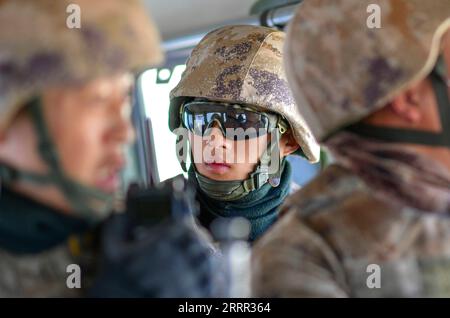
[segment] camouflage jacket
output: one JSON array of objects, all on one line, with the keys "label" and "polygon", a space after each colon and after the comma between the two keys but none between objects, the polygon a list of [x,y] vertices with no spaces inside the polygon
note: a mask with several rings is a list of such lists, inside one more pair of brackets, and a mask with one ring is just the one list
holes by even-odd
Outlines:
[{"label": "camouflage jacket", "polygon": [[435,214],[427,214],[417,210],[378,199],[373,195],[373,191],[358,177],[340,166],[332,165],[311,183],[289,198],[282,209],[282,217],[255,245],[252,257],[252,285],[253,295],[257,297],[435,297],[450,296],[450,220]]},{"label": "camouflage jacket", "polygon": [[[46,297],[83,297],[93,278],[94,263],[95,258],[93,253],[84,251],[83,257],[75,256],[79,251],[78,239],[72,237],[67,243],[39,253],[33,254],[14,254],[0,248],[0,297]],[[71,265],[79,265],[79,273],[80,285],[75,285],[77,278],[73,275],[78,275]]]}]

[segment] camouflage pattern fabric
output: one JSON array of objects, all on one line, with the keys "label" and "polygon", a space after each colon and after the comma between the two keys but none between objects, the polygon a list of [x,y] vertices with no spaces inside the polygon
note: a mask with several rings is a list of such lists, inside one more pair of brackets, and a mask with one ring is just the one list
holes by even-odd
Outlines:
[{"label": "camouflage pattern fabric", "polygon": [[[331,165],[319,177],[287,200],[282,210],[282,217],[267,234],[260,239],[254,247],[252,259],[252,282],[253,296],[260,297],[450,297],[450,220],[438,214],[427,214],[410,206],[383,199],[375,195],[373,189],[351,171],[341,166]],[[380,288],[370,288],[368,284],[371,272],[367,272],[372,264],[379,266]]]},{"label": "camouflage pattern fabric", "polygon": [[[39,297],[45,298],[52,297],[82,297],[91,285],[93,280],[96,269],[96,250],[92,248],[87,249],[80,241],[78,238],[72,237],[68,243],[40,253],[19,255],[0,249],[0,297],[28,297],[32,298]],[[67,280],[73,271],[67,273],[67,267],[72,264],[80,265],[81,275],[81,288],[69,288],[67,285]],[[80,249],[82,244],[83,248],[82,255]]]},{"label": "camouflage pattern fabric", "polygon": [[403,145],[382,142],[364,138],[352,133],[340,132],[328,140],[325,144],[339,164],[349,169],[359,176],[373,189],[375,195],[384,200],[406,206],[410,206],[428,213],[450,214],[450,173],[446,168],[437,162],[431,162],[428,158],[416,154]]}]

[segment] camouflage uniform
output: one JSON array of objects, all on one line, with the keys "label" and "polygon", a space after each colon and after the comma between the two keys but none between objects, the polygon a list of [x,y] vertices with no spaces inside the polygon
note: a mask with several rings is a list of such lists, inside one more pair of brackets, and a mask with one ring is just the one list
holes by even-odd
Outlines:
[{"label": "camouflage uniform", "polygon": [[[375,2],[381,7],[382,29],[371,29],[366,26],[367,7],[375,1],[348,0],[328,1],[304,1],[289,27],[285,59],[288,78],[300,110],[316,138],[327,146],[336,159],[336,163],[328,167],[308,185],[286,200],[281,212],[283,216],[268,233],[257,242],[252,259],[252,284],[254,296],[273,297],[450,297],[450,220],[441,216],[450,212],[450,175],[447,169],[399,144],[367,138],[346,128],[386,105],[393,97],[414,83],[427,77],[436,63],[442,36],[450,28],[450,1],[385,0]],[[372,274],[380,273],[380,286],[371,286]]]},{"label": "camouflage uniform", "polygon": [[[145,9],[139,1],[126,1],[104,0],[97,1],[79,0],[75,1],[63,0],[1,0],[0,8],[0,131],[4,131],[21,108],[35,96],[50,87],[78,85],[103,76],[110,76],[126,71],[137,71],[160,62],[162,58],[157,31],[146,15]],[[51,247],[32,252],[18,252],[3,247],[7,244],[19,244],[22,249],[34,244],[33,240],[14,242],[7,242],[4,238],[5,232],[0,233],[0,297],[12,297],[79,296],[88,285],[95,267],[96,246],[91,239],[86,239],[77,231],[71,236],[58,238]],[[6,193],[6,178],[9,174],[2,174],[1,179],[0,212],[2,216],[1,229],[8,228],[25,234],[31,231],[39,231],[43,237],[52,235],[45,223],[23,223],[8,225],[6,213],[17,214],[19,204],[28,198],[11,203]],[[69,289],[65,283],[69,275],[66,271],[69,264],[79,264],[82,271],[82,289]],[[70,29],[66,24],[69,14],[67,10],[70,4],[80,5],[81,13],[81,29]],[[64,218],[63,214],[35,203],[28,202],[22,212],[33,218],[33,208],[41,209],[50,218],[54,215],[60,219]],[[97,215],[100,220],[108,215]],[[89,238],[94,234],[86,234]]]},{"label": "camouflage uniform", "polygon": [[[37,254],[29,254],[19,255],[0,249],[0,297],[79,297],[84,296],[86,291],[92,284],[96,269],[97,250],[93,248],[91,242],[86,243],[86,245],[80,245],[81,239],[74,236],[69,239],[67,243]],[[67,282],[71,273],[73,273],[68,266],[74,263],[80,267],[80,288],[69,288]]]},{"label": "camouflage uniform", "polygon": [[[450,297],[450,282],[448,273],[450,268],[450,221],[437,215],[427,215],[420,211],[407,206],[397,205],[375,197],[372,189],[352,172],[338,165],[331,165],[321,175],[294,195],[286,200],[281,218],[268,233],[259,240],[254,248],[253,265],[253,283],[254,295],[260,297],[412,297],[427,296],[434,297],[445,296]],[[380,266],[381,280],[381,289],[369,288],[366,283],[371,273],[367,271],[371,263]]]}]

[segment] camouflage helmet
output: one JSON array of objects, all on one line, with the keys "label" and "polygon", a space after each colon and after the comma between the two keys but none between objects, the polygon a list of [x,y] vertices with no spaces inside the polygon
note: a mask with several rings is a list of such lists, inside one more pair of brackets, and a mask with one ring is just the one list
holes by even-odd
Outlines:
[{"label": "camouflage helmet", "polygon": [[380,0],[375,2],[381,10],[381,28],[370,28],[368,24],[374,0],[315,0],[305,2],[300,5],[288,28],[285,52],[285,60],[287,76],[297,102],[301,107],[301,113],[310,126],[317,140],[321,142],[335,132],[360,120],[386,105],[393,97],[410,85],[426,77],[432,70],[437,60],[441,38],[450,27],[450,0],[425,1],[421,0]]},{"label": "camouflage helmet", "polygon": [[309,161],[314,162],[319,160],[320,149],[304,120],[297,109],[289,87],[287,83],[282,63],[282,55],[285,36],[283,32],[265,27],[245,25],[223,27],[213,31],[206,35],[193,51],[187,63],[187,67],[178,85],[172,90],[170,95],[171,103],[170,107],[169,126],[172,131],[180,125],[179,111],[183,100],[187,97],[205,98],[228,103],[239,103],[252,105],[260,109],[280,114],[288,121],[293,131],[294,137]]},{"label": "camouflage helmet", "polygon": [[[139,0],[120,1],[115,0],[0,0],[0,132],[4,129],[22,105],[32,97],[48,87],[82,83],[94,78],[108,75],[125,70],[133,70],[158,63],[163,59],[159,44],[159,36],[153,24],[148,18],[146,11]],[[81,13],[81,28],[69,28],[67,22],[70,18],[70,6],[74,4],[78,5]]]}]

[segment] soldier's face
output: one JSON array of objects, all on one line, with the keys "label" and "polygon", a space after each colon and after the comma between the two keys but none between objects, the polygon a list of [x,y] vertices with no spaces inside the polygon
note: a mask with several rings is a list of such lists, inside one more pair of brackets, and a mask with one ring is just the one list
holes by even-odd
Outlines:
[{"label": "soldier's face", "polygon": [[[214,180],[221,181],[244,180],[248,178],[251,173],[255,171],[257,165],[271,138],[270,134],[246,140],[233,141],[224,137],[221,130],[214,126],[210,135],[206,138],[190,133],[190,139],[193,155],[193,159],[198,172],[204,176]],[[281,137],[279,144],[281,157],[287,156],[297,150],[298,146],[290,131]]]},{"label": "soldier's face", "polygon": [[133,130],[130,117],[130,92],[133,82],[132,76],[124,74],[108,78],[98,79],[82,87],[68,88],[58,88],[47,91],[43,96],[44,112],[47,124],[57,148],[62,166],[68,175],[83,184],[95,187],[106,192],[114,192],[120,185],[120,171],[125,164],[124,153],[124,146],[133,139]]},{"label": "soldier's face", "polygon": [[[114,192],[119,186],[119,173],[124,164],[124,145],[131,141],[134,136],[130,117],[130,92],[133,82],[132,76],[125,74],[96,80],[79,87],[69,87],[49,89],[42,94],[42,104],[46,124],[56,147],[61,166],[68,176],[82,184],[100,189],[106,192]],[[22,170],[44,174],[48,172],[48,167],[41,157],[37,149],[38,141],[32,120],[27,113],[23,112],[15,120],[5,133],[0,136],[0,160]],[[65,212],[70,212],[71,208],[61,191],[55,185],[36,185],[22,180],[10,185],[14,189],[36,200]]]},{"label": "soldier's face", "polygon": [[259,159],[267,146],[268,136],[263,136],[246,140],[233,141],[225,138],[219,128],[213,127],[210,135],[206,138],[190,133],[190,141],[193,152],[193,158],[198,172],[203,175],[211,179],[220,181],[245,180],[250,173],[254,171]]}]

